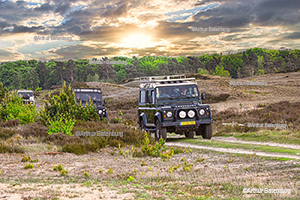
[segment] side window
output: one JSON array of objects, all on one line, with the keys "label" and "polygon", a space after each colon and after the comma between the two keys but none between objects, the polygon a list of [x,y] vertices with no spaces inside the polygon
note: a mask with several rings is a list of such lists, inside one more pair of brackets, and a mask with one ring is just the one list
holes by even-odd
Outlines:
[{"label": "side window", "polygon": [[193,96],[197,96],[198,94],[197,87],[193,87],[192,90],[192,92]]},{"label": "side window", "polygon": [[148,90],[147,93],[147,98],[146,103],[150,103],[151,101],[151,90]]},{"label": "side window", "polygon": [[140,91],[140,103],[145,103],[145,91],[143,90],[144,91]]},{"label": "side window", "polygon": [[152,104],[156,103],[155,102],[155,97],[154,90],[151,91],[152,95]]}]

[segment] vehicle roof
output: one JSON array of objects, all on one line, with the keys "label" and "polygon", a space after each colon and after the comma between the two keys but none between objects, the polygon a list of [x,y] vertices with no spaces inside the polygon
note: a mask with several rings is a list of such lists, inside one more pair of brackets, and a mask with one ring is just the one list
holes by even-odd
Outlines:
[{"label": "vehicle roof", "polygon": [[180,83],[166,83],[168,84],[160,83],[145,83],[140,85],[140,89],[147,89],[159,87],[166,87],[177,86],[192,85],[198,85],[194,82],[184,82]]},{"label": "vehicle roof", "polygon": [[101,89],[97,88],[73,88],[72,90],[75,92],[91,92],[98,93],[102,93]]},{"label": "vehicle roof", "polygon": [[17,92],[33,92],[33,90],[17,90]]}]

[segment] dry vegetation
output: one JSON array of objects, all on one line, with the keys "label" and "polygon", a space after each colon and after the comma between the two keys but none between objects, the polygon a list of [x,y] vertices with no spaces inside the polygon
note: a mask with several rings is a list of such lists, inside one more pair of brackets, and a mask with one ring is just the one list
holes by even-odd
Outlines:
[{"label": "dry vegetation", "polygon": [[[72,133],[79,131],[108,131],[123,132],[124,137],[100,137],[68,136],[61,134],[47,135],[47,128],[38,123],[21,126],[19,120],[12,120],[0,123],[0,198],[25,199],[154,199],[265,199],[298,199],[300,186],[300,164],[299,160],[280,158],[267,158],[254,155],[232,154],[204,150],[177,148],[176,154],[169,159],[164,161],[159,157],[142,156],[142,157],[133,156],[132,149],[141,147],[143,139],[143,134],[138,128],[137,120],[138,94],[136,83],[121,85],[106,83],[74,83],[73,87],[82,87],[101,88],[104,96],[108,101],[108,122],[76,122]],[[210,104],[213,110],[214,124],[213,123],[214,136],[231,136],[246,140],[271,141],[281,143],[300,144],[300,115],[299,72],[288,73],[272,74],[255,77],[252,81],[257,82],[267,82],[269,86],[232,86],[228,83],[233,79],[203,75],[197,76],[201,92],[206,91],[208,99],[206,103]],[[287,130],[252,128],[245,126],[225,126],[221,124],[233,122],[243,124],[254,123],[287,124]],[[243,188],[274,188],[291,189],[292,194],[243,194]],[[203,140],[197,137],[193,142],[186,140],[186,144],[198,142],[197,145],[206,145],[234,148],[223,141],[218,142]],[[51,96],[60,90],[54,86],[50,91],[40,91],[37,100],[40,108],[50,92]],[[21,162],[23,155],[31,157],[39,162]],[[268,149],[263,144],[259,150],[279,152],[284,149]],[[173,138],[171,133],[169,141],[182,142],[182,138]],[[60,164],[64,168],[55,172],[52,168]],[[289,152],[293,154],[300,155],[299,149]],[[23,169],[28,164],[32,165],[33,169]],[[251,81],[250,77],[238,81]],[[243,146],[235,143],[237,150]],[[152,137],[150,143],[155,144]],[[118,148],[120,144],[122,156]],[[122,116],[118,115],[121,110]]]}]

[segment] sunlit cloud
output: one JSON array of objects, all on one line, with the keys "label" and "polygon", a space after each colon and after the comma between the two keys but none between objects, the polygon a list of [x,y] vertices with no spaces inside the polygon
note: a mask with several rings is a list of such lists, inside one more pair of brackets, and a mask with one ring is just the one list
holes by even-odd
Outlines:
[{"label": "sunlit cloud", "polygon": [[[282,47],[289,48],[299,48],[300,33],[299,10],[300,2],[295,0],[282,1],[278,0],[251,0],[247,1],[233,0],[204,0],[200,1],[192,0],[155,0],[151,1],[143,0],[139,1],[127,0],[89,0],[85,1],[41,0],[28,0],[22,1],[12,0],[1,2],[0,7],[0,58],[0,62],[12,60],[29,59],[59,59],[65,60],[77,58],[89,58],[95,56],[146,56],[150,55],[179,56],[199,55],[207,53],[238,52],[254,47],[271,48],[278,49]],[[35,36],[43,36],[72,37],[72,41],[56,41],[34,40]],[[192,31],[192,27],[220,27],[230,29],[230,32]]]}]

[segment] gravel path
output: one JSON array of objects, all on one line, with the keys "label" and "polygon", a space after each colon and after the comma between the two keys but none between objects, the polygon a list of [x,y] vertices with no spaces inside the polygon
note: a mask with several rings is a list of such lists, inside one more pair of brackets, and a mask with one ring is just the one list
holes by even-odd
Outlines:
[{"label": "gravel path", "polygon": [[173,143],[171,142],[164,145],[169,146],[176,146],[180,147],[189,148],[202,149],[215,151],[227,153],[231,153],[248,154],[254,154],[258,156],[273,157],[287,158],[294,159],[299,159],[300,161],[300,156],[286,155],[288,154],[278,153],[271,153],[261,152],[250,150],[238,149],[228,148],[212,147],[199,145],[195,145],[187,143]]},{"label": "gravel path", "polygon": [[249,141],[245,141],[238,139],[234,137],[213,137],[212,140],[216,140],[221,141],[235,143],[248,144],[261,145],[270,146],[286,148],[295,149],[300,149],[300,145],[288,144],[283,144],[271,142],[265,142]]}]

